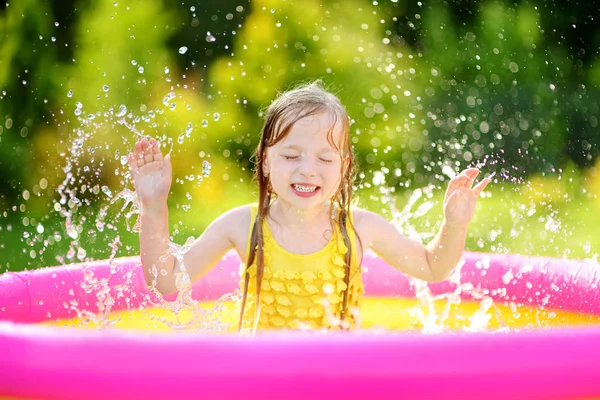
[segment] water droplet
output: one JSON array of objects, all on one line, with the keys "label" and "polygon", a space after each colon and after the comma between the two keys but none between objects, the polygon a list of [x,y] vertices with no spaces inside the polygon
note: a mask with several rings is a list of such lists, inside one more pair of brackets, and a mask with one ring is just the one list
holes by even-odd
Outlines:
[{"label": "water droplet", "polygon": [[59,22],[55,22],[54,25],[56,27],[60,26],[59,25]]},{"label": "water droplet", "polygon": [[193,129],[193,126],[191,122],[187,125],[185,132],[187,137],[190,137],[191,133]]},{"label": "water droplet", "polygon": [[67,94],[67,97],[70,98],[73,96],[73,90],[69,90]]},{"label": "water droplet", "polygon": [[116,115],[116,116],[120,118],[121,117],[125,116],[127,112],[127,107],[123,104],[119,106],[119,110]]},{"label": "water droplet", "polygon": [[203,128],[207,127],[208,125],[208,121],[206,120],[202,120],[201,125]]},{"label": "water droplet", "polygon": [[76,229],[73,225],[69,223],[66,227],[67,235],[68,236],[72,239],[77,239],[78,237],[78,233]]},{"label": "water droplet", "polygon": [[202,166],[202,176],[204,177],[208,177],[210,174],[212,165],[206,160],[204,160]]},{"label": "water droplet", "polygon": [[136,60],[132,60],[131,63],[133,66],[137,65],[137,61]]},{"label": "water droplet", "polygon": [[182,133],[183,134],[180,134],[177,141],[179,144],[183,144],[185,137],[186,136]]},{"label": "water droplet", "polygon": [[96,223],[96,227],[99,232],[103,232],[104,230],[105,223],[99,220],[97,220]]},{"label": "water droplet", "polygon": [[112,197],[112,192],[109,188],[108,186],[104,185],[103,187],[102,185],[102,189],[101,187],[103,193],[105,193],[108,197]]},{"label": "water droplet", "polygon": [[56,42],[56,37],[52,36],[51,39],[52,42]]},{"label": "water droplet", "polygon": [[84,260],[86,256],[86,251],[84,249],[80,247],[77,252],[77,259],[80,261],[84,261]]},{"label": "water droplet", "polygon": [[138,68],[138,72],[141,74],[145,73],[144,72],[144,67],[140,66]]},{"label": "water droplet", "polygon": [[165,67],[164,69],[164,73],[167,74],[171,71],[170,70],[169,67]]},{"label": "water droplet", "polygon": [[205,40],[210,43],[215,42],[216,40],[216,39],[209,31],[208,33],[207,31]]},{"label": "water droplet", "polygon": [[187,52],[188,48],[185,46],[181,46],[183,47],[180,47],[178,51],[180,55],[181,54],[185,54]]},{"label": "water droplet", "polygon": [[214,121],[219,121],[220,117],[220,114],[219,113],[215,113],[213,117],[214,119]]},{"label": "water droplet", "polygon": [[87,118],[89,120],[93,120],[95,119],[95,115],[93,114],[89,114]]},{"label": "water droplet", "polygon": [[509,270],[502,276],[502,280],[505,285],[508,285],[514,278],[514,274]]},{"label": "water droplet", "polygon": [[81,109],[77,108],[76,109],[74,112],[74,113],[76,116],[80,116],[82,112]]},{"label": "water droplet", "polygon": [[449,165],[445,165],[442,169],[442,173],[448,177],[448,178],[453,179],[457,175],[455,170],[450,166]]},{"label": "water droplet", "polygon": [[174,92],[169,92],[163,99],[163,103],[165,106],[169,106],[171,100],[173,100],[176,96]]},{"label": "water droplet", "polygon": [[109,87],[108,85],[104,85],[103,84],[102,89],[104,92],[108,92],[110,88]]}]

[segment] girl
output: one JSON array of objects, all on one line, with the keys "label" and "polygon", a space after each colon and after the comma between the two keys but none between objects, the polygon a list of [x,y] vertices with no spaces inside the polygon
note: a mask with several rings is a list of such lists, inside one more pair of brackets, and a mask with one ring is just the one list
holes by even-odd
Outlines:
[{"label": "girl", "polygon": [[[443,206],[444,219],[435,238],[426,246],[402,236],[386,219],[369,211],[351,207],[354,159],[350,142],[349,117],[337,97],[323,89],[318,82],[284,93],[269,106],[256,155],[256,177],[259,188],[258,203],[232,209],[215,220],[184,254],[183,263],[193,280],[203,277],[233,247],[241,258],[240,281],[243,294],[239,328],[313,328],[337,326],[345,328],[354,326],[363,291],[360,266],[364,250],[370,248],[390,265],[406,274],[427,281],[444,280],[457,264],[464,249],[468,224],[472,217],[478,197],[490,181],[486,178],[472,188],[478,170],[473,168],[463,171],[449,182]],[[140,244],[141,258],[148,284],[156,279],[156,289],[165,294],[176,291],[175,276],[179,261],[173,256],[164,257],[168,250],[169,240],[167,201],[172,175],[170,155],[163,157],[155,139],[141,139],[128,158],[140,205]]]}]

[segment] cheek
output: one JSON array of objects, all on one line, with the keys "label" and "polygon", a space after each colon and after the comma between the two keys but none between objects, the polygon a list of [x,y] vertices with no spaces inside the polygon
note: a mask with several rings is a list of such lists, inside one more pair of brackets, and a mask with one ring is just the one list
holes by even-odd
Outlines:
[{"label": "cheek", "polygon": [[338,184],[341,182],[342,176],[339,166],[337,166],[329,168],[326,174],[328,180],[333,184]]}]

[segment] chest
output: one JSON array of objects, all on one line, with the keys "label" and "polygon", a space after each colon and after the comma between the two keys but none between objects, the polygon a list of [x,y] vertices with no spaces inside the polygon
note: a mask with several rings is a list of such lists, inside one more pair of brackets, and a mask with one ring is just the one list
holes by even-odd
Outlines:
[{"label": "chest", "polygon": [[[265,234],[270,234],[276,245],[284,251],[295,254],[302,255],[311,255],[322,251],[328,244],[331,240],[333,234],[331,229],[324,229],[319,232],[311,234],[296,232],[277,231],[277,228],[273,228],[273,232],[265,232]],[[241,260],[244,264],[247,260],[247,251],[249,243],[250,227],[233,238],[234,246]],[[353,244],[355,253],[358,260],[362,260],[363,248],[356,237]]]},{"label": "chest", "polygon": [[314,254],[322,250],[332,240],[333,232],[332,227],[317,227],[312,229],[302,230],[286,230],[277,225],[269,225],[268,232],[264,232],[265,236],[270,234],[271,238],[280,249],[293,254],[306,255]]}]

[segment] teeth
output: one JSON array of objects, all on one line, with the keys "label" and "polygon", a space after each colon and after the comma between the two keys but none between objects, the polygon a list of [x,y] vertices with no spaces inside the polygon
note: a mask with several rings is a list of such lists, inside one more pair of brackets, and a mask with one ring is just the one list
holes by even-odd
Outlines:
[{"label": "teeth", "polygon": [[316,190],[317,186],[305,186],[301,185],[293,184],[293,186],[297,191],[302,192],[313,192]]}]

